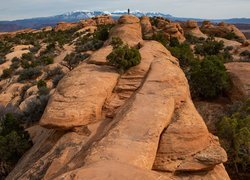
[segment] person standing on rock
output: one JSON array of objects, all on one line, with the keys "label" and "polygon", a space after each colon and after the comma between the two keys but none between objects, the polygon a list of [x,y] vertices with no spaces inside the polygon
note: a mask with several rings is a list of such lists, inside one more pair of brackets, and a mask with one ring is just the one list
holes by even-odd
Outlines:
[{"label": "person standing on rock", "polygon": [[130,15],[130,9],[128,9],[128,15]]}]

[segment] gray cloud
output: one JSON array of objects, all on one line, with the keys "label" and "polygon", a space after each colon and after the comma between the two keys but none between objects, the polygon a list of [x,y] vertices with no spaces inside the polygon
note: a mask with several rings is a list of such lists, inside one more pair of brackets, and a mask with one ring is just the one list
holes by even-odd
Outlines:
[{"label": "gray cloud", "polygon": [[129,8],[133,10],[150,11],[157,11],[171,14],[172,15],[182,17],[214,18],[246,17],[250,17],[250,0],[31,0],[0,0],[1,2],[0,19],[3,20],[19,19],[33,17],[37,17],[53,15],[59,14],[70,11],[75,10],[106,10],[111,11],[119,9],[125,9]]}]

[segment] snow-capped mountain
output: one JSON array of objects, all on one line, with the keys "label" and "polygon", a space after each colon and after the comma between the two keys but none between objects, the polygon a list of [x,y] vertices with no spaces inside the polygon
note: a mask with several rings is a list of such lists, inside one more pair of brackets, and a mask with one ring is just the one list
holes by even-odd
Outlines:
[{"label": "snow-capped mountain", "polygon": [[[64,21],[65,22],[77,22],[81,19],[85,19],[94,17],[98,15],[107,14],[111,15],[114,19],[116,19],[122,15],[127,14],[127,10],[117,10],[112,12],[104,11],[97,11],[81,10],[77,10],[79,11],[75,11],[69,12],[59,15],[47,17],[35,18],[19,20],[11,21],[0,21],[0,32],[3,31],[13,31],[28,28],[38,29],[45,26],[53,26],[60,22]],[[185,21],[189,19],[193,19],[198,21],[202,21],[205,19],[189,18],[185,18],[175,17],[168,14],[157,12],[144,12],[137,10],[135,11],[131,11],[130,13],[136,16],[140,17],[145,15],[150,17],[157,16],[167,18],[173,21]],[[224,21],[230,23],[243,23],[250,24],[250,19],[244,18],[237,18],[239,19],[215,20],[210,20],[215,22]]]}]

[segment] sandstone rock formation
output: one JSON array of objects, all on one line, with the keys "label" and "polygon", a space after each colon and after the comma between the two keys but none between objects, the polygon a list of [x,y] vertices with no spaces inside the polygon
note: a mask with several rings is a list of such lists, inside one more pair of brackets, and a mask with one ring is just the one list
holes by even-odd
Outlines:
[{"label": "sandstone rock formation", "polygon": [[242,100],[250,97],[250,64],[246,62],[233,62],[231,63],[227,63],[225,64],[226,68],[229,73],[230,78],[232,83],[232,88],[229,95],[230,95],[231,100]]},{"label": "sandstone rock formation", "polygon": [[170,39],[170,37],[175,37],[180,41],[178,42],[183,42],[185,41],[184,32],[182,28],[179,23],[174,23],[169,20],[163,18],[157,17],[155,20],[156,24],[155,25],[156,30],[155,28],[156,33],[158,31],[163,31],[163,32],[166,37],[166,38]]},{"label": "sandstone rock formation", "polygon": [[54,28],[55,31],[59,31],[59,30],[63,31],[78,27],[79,25],[80,27],[80,23],[73,23],[65,22],[61,22],[57,24]]},{"label": "sandstone rock formation", "polygon": [[144,17],[141,17],[140,24],[141,22],[142,31],[144,38],[148,38],[152,37],[153,33],[153,28],[150,21],[150,18],[146,16],[142,16]]},{"label": "sandstone rock formation", "polygon": [[112,37],[120,37],[124,42],[130,46],[137,46],[140,41],[141,43],[142,39],[142,35],[140,22],[139,18],[138,18],[134,16],[124,15],[118,21],[118,25],[111,29],[110,33],[110,37],[108,41],[108,44],[112,39]]},{"label": "sandstone rock formation", "polygon": [[204,21],[201,27],[201,31],[206,34],[208,35],[212,35],[218,37],[225,37],[230,33],[234,33],[239,39],[240,40],[245,41],[246,39],[245,35],[234,25],[230,24],[224,23],[223,22],[218,24],[219,25],[215,25],[208,21]]},{"label": "sandstone rock formation", "polygon": [[30,129],[35,145],[27,152],[7,178],[7,180],[18,179],[30,179],[34,178],[47,180],[58,179],[189,179],[230,179],[221,163],[225,162],[227,158],[225,153],[218,143],[218,139],[209,133],[202,119],[196,110],[191,100],[188,83],[183,72],[179,67],[178,62],[164,46],[154,41],[142,41],[140,21],[137,17],[127,15],[120,18],[118,25],[109,32],[111,37],[117,36],[130,46],[134,46],[140,43],[140,53],[142,57],[140,64],[131,68],[120,76],[113,68],[107,65],[101,55],[106,56],[110,49],[108,40],[103,48],[98,51],[91,57],[69,73],[61,80],[55,92],[51,97],[40,123],[44,128],[35,126],[37,133]]},{"label": "sandstone rock formation", "polygon": [[114,24],[115,22],[111,16],[109,15],[100,15],[89,19],[83,20],[80,21],[83,27],[91,26],[106,25],[110,24]]},{"label": "sandstone rock formation", "polygon": [[197,22],[193,20],[191,20],[187,21],[187,22],[182,25],[184,26],[182,26],[185,32],[186,33],[196,37],[201,37],[206,38],[207,36],[201,32]]}]

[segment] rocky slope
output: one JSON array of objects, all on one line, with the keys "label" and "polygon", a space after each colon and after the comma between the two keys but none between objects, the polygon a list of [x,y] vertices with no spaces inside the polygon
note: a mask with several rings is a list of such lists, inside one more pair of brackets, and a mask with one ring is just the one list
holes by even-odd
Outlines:
[{"label": "rocky slope", "polygon": [[[146,28],[150,30],[150,25],[148,21],[141,22],[137,17],[127,15],[120,18],[117,25],[110,32],[110,38],[117,36],[130,46],[140,47],[141,63],[131,68],[122,75],[118,74],[116,70],[105,62],[105,58],[112,50],[109,39],[101,49],[95,52],[92,56],[66,75],[60,82],[55,91],[51,96],[45,111],[40,121],[40,125],[34,126],[29,129],[34,141],[34,145],[22,158],[6,179],[12,180],[17,179],[153,179],[219,179],[224,180],[229,178],[222,164],[227,160],[227,155],[220,145],[217,138],[210,134],[202,118],[195,108],[191,99],[188,82],[183,72],[178,65],[178,60],[163,46],[158,42],[141,40]],[[170,25],[181,38],[181,32],[177,25]]]}]

